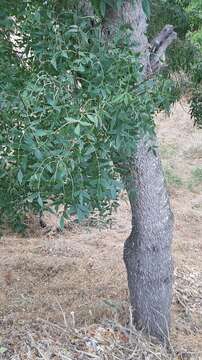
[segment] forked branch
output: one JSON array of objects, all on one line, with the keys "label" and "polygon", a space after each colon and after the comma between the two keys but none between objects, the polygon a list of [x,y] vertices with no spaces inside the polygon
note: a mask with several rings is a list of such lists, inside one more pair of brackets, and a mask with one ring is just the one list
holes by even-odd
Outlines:
[{"label": "forked branch", "polygon": [[166,25],[158,35],[153,39],[151,43],[150,58],[150,72],[154,73],[155,72],[159,70],[162,66],[164,61],[165,61],[165,54],[166,50],[171,43],[177,38],[177,34],[174,30],[173,26],[171,25]]}]

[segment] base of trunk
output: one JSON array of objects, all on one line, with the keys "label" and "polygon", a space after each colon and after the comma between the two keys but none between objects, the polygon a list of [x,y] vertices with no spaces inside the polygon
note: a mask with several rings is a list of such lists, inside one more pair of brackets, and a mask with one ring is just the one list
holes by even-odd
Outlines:
[{"label": "base of trunk", "polygon": [[128,284],[132,309],[133,322],[137,329],[141,330],[149,335],[157,338],[162,342],[168,342],[169,338],[170,320],[170,312],[172,296],[172,275],[173,271],[172,260],[170,252],[160,246],[155,246],[147,248],[143,248],[137,245],[137,235],[133,231],[127,241],[126,239],[124,250],[124,261],[126,266],[128,279]]}]

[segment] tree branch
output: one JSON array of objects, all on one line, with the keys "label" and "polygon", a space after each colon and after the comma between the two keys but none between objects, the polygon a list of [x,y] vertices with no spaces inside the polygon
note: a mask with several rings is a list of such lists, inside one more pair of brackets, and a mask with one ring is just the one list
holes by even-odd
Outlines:
[{"label": "tree branch", "polygon": [[151,43],[150,58],[150,72],[153,73],[159,70],[162,66],[162,62],[165,61],[165,54],[166,50],[171,43],[177,38],[177,34],[174,30],[173,26],[171,25],[166,25],[158,35],[153,39]]}]

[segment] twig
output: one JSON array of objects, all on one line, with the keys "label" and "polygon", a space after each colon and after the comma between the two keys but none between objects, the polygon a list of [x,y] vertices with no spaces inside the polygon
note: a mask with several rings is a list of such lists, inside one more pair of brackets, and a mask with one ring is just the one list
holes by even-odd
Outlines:
[{"label": "twig", "polygon": [[83,351],[75,349],[75,351],[84,355],[88,356],[92,358],[100,359],[100,356],[96,356],[98,355],[93,354]]}]

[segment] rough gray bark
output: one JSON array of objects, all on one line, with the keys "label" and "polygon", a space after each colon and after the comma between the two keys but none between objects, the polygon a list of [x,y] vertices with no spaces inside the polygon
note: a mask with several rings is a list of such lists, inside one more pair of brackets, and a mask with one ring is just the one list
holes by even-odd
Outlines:
[{"label": "rough gray bark", "polygon": [[[144,330],[149,334],[158,338],[162,341],[167,340],[169,336],[170,320],[170,313],[172,294],[172,265],[171,246],[172,238],[173,220],[161,164],[158,152],[154,153],[150,148],[156,145],[156,138],[148,139],[145,135],[141,135],[133,160],[130,164],[130,178],[127,182],[127,187],[132,213],[132,231],[124,246],[124,259],[127,271],[130,300],[132,308],[133,321],[137,328]],[[105,25],[111,32],[115,31],[116,25],[122,22],[129,23],[133,30],[132,37],[136,44],[133,50],[141,53],[141,61],[143,65],[143,70],[142,75],[143,79],[154,74],[161,66],[161,60],[167,48],[176,37],[173,27],[169,25],[165,26],[159,35],[149,44],[146,34],[147,24],[145,15],[143,11],[141,0],[137,0],[134,3],[128,0],[124,4],[118,13],[111,10]]]},{"label": "rough gray bark", "polygon": [[[170,312],[172,293],[172,264],[171,247],[173,223],[173,219],[171,211],[159,154],[152,151],[151,147],[156,145],[156,138],[149,139],[144,135],[142,135],[130,165],[130,178],[127,182],[127,189],[132,211],[132,231],[124,246],[124,259],[127,271],[131,305],[134,324],[140,329],[144,330],[149,334],[158,338],[163,341],[168,339],[170,323]],[[133,30],[132,37],[136,44],[133,50],[141,53],[141,61],[143,65],[143,71],[142,75],[143,79],[151,75],[161,67],[161,60],[167,48],[176,37],[175,33],[172,26],[167,25],[155,39],[149,44],[146,34],[147,24],[146,17],[143,11],[141,0],[132,1],[126,0],[119,11],[109,10],[104,26],[104,37],[112,36],[120,22],[129,23]]]},{"label": "rough gray bark", "polygon": [[155,154],[149,149],[155,140],[147,140],[144,138],[139,142],[137,150],[133,160],[131,177],[128,186],[128,191],[132,212],[132,231],[124,246],[124,260],[126,265],[128,278],[128,283],[132,308],[133,320],[137,328],[144,330],[149,334],[163,340],[167,340],[169,335],[170,321],[170,311],[172,295],[172,263],[171,248],[173,219],[171,211],[160,160],[158,153]]}]

